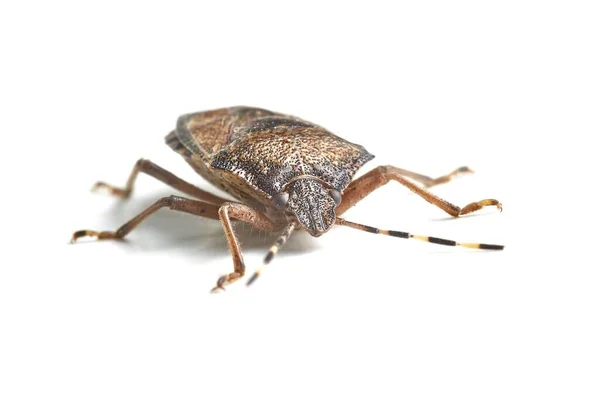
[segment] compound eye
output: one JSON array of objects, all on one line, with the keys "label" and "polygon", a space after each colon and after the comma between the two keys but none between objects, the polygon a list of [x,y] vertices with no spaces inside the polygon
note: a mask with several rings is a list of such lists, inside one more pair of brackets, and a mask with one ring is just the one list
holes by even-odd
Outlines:
[{"label": "compound eye", "polygon": [[273,199],[274,204],[277,209],[284,209],[286,206],[288,202],[289,198],[289,193],[286,192],[282,192],[275,196]]},{"label": "compound eye", "polygon": [[330,189],[330,195],[334,201],[336,206],[339,206],[342,200],[342,197],[341,192],[335,189]]}]

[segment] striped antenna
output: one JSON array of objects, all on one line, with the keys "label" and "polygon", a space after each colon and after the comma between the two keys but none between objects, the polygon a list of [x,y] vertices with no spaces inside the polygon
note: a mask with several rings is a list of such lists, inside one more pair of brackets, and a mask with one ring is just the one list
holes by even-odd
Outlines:
[{"label": "striped antenna", "polygon": [[441,245],[450,246],[457,246],[475,249],[490,250],[503,250],[505,246],[501,245],[474,243],[461,243],[451,240],[428,236],[416,235],[410,233],[390,230],[384,230],[365,225],[352,222],[339,218],[336,219],[336,224],[349,227],[371,233],[378,234],[407,239],[415,239]]},{"label": "striped antenna", "polygon": [[246,285],[249,286],[258,278],[264,268],[269,265],[272,260],[278,252],[280,248],[284,245],[289,238],[296,227],[296,221],[289,224],[269,250],[263,261],[262,265],[258,268],[248,280]]}]

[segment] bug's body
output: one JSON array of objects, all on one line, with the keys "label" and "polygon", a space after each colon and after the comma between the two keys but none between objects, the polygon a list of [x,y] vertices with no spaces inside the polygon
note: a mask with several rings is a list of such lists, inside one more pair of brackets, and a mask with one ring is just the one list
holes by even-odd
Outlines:
[{"label": "bug's body", "polygon": [[[123,189],[99,181],[94,187],[102,187],[121,197],[128,197],[139,172],[143,172],[185,193],[195,199],[176,196],[162,198],[115,231],[80,230],[73,234],[72,241],[88,236],[104,239],[118,239],[124,237],[146,218],[161,208],[167,207],[173,210],[220,220],[233,257],[234,272],[219,278],[215,290],[221,289],[244,276],[245,270],[242,253],[231,222],[235,220],[247,222],[259,230],[283,232],[263,260],[263,266],[268,264],[295,229],[303,229],[316,237],[326,232],[335,224],[346,226],[368,232],[401,238],[411,238],[442,245],[494,250],[501,250],[505,246],[474,243],[461,243],[451,240],[371,227],[341,219],[340,215],[378,188],[393,180],[405,186],[430,203],[455,217],[473,212],[488,206],[495,206],[501,209],[501,203],[494,199],[484,199],[461,208],[429,192],[426,188],[447,182],[457,175],[471,171],[465,166],[436,179],[392,166],[377,167],[356,180],[352,180],[358,169],[374,157],[363,147],[349,142],[310,122],[291,116],[251,107],[232,107],[183,115],[178,119],[176,127],[166,138],[167,144],[182,156],[193,169],[208,181],[235,197],[240,202],[232,202],[194,186],[147,160],[139,159]],[[260,274],[260,268],[249,279],[248,284],[252,283]]]},{"label": "bug's body", "polygon": [[291,184],[301,196],[310,192],[314,185],[311,178],[317,178],[328,186],[341,192],[348,186],[357,170],[374,157],[361,146],[351,143],[329,132],[321,127],[301,119],[256,108],[242,107],[234,107],[183,115],[178,119],[177,128],[167,136],[166,141],[169,146],[183,156],[188,163],[205,179],[255,209],[264,213],[274,222],[282,225],[286,223],[285,212],[273,205],[273,197],[280,193],[288,183],[295,179]]}]

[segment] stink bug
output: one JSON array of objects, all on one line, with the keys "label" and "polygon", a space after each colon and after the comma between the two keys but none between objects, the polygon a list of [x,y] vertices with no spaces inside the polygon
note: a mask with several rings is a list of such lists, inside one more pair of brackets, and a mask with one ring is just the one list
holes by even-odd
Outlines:
[{"label": "stink bug", "polygon": [[492,205],[502,210],[501,202],[492,198],[471,203],[461,208],[429,192],[427,188],[449,181],[456,176],[471,171],[466,167],[459,168],[448,174],[435,179],[393,166],[379,166],[357,179],[351,180],[359,168],[374,157],[364,147],[349,142],[310,122],[291,116],[251,107],[233,107],[182,115],[178,120],[175,130],[166,136],[166,144],[182,156],[192,168],[206,180],[236,198],[238,202],[219,197],[194,186],[148,160],[138,159],[124,188],[119,188],[99,181],[93,188],[105,188],[113,194],[124,198],[130,195],[139,172],[143,172],[194,198],[171,196],[160,199],[115,231],[79,230],[72,235],[72,242],[86,236],[102,239],[122,239],[147,217],[164,207],[221,221],[232,254],[234,271],[219,278],[213,291],[220,290],[244,276],[245,268],[241,249],[232,227],[232,221],[243,221],[262,231],[282,232],[265,257],[262,266],[247,281],[248,286],[257,279],[263,267],[269,264],[295,229],[303,229],[315,237],[324,234],[335,224],[349,227],[372,233],[408,239],[416,239],[436,244],[488,250],[502,250],[505,246],[476,243],[460,243],[450,240],[376,228],[339,218],[342,214],[372,192],[392,180],[402,184],[424,199],[456,218]]}]

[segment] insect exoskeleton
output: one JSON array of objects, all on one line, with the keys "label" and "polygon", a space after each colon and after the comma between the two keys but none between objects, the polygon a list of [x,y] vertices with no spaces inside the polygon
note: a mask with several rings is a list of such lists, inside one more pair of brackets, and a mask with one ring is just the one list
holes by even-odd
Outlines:
[{"label": "insect exoskeleton", "polygon": [[122,238],[146,218],[159,209],[165,207],[178,211],[220,220],[232,255],[234,271],[219,278],[213,290],[217,291],[245,276],[246,270],[239,243],[233,231],[232,220],[243,221],[260,230],[282,232],[263,260],[263,265],[248,279],[247,284],[253,283],[295,230],[300,228],[317,237],[327,232],[335,224],[373,233],[402,238],[413,238],[436,244],[490,250],[501,250],[504,246],[476,243],[467,243],[398,231],[380,229],[342,219],[341,215],[375,190],[391,181],[399,182],[416,194],[456,218],[492,205],[502,210],[501,202],[494,199],[485,199],[459,207],[431,193],[428,189],[436,185],[445,183],[460,175],[472,172],[468,167],[461,167],[435,179],[427,176],[392,166],[379,166],[357,179],[352,180],[358,169],[374,157],[363,146],[349,142],[317,125],[293,116],[250,107],[233,107],[182,115],[178,120],[174,130],[166,136],[166,143],[184,159],[202,177],[237,200],[225,199],[194,186],[148,160],[138,159],[124,189],[98,181],[93,188],[103,188],[118,196],[129,197],[139,172],[145,173],[184,193],[189,197],[171,196],[160,199],[115,231],[80,230],[73,234],[72,241],[85,236],[101,239]]}]

